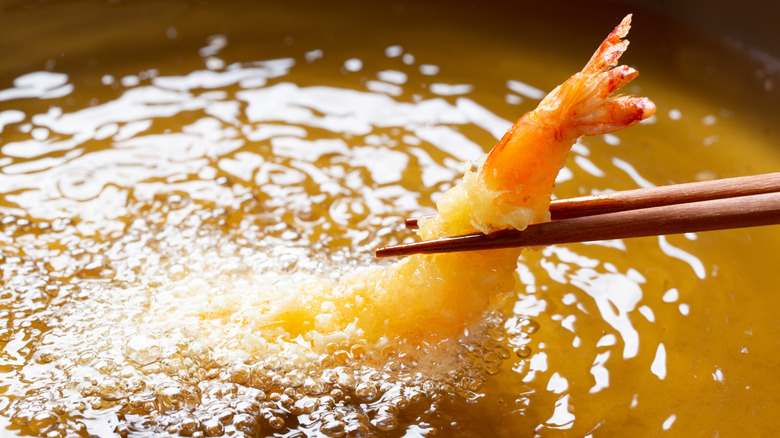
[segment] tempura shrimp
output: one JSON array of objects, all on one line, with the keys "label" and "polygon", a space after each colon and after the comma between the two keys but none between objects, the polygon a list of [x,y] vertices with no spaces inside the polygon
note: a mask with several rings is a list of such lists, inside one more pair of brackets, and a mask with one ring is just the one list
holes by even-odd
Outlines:
[{"label": "tempura shrimp", "polygon": [[533,111],[527,113],[516,122],[484,159],[477,172],[467,171],[462,184],[450,190],[437,204],[439,215],[421,224],[420,235],[424,238],[463,234],[478,230],[484,232],[505,228],[523,229],[529,224],[548,221],[550,198],[556,177],[563,165],[572,146],[579,137],[607,133],[628,127],[655,114],[655,105],[646,97],[616,96],[611,95],[637,76],[638,72],[633,68],[623,65],[616,67],[618,60],[629,44],[624,38],[629,31],[631,18],[628,14],[601,44],[584,68],[548,94]]},{"label": "tempura shrimp", "polygon": [[[521,117],[483,160],[476,171],[467,170],[462,181],[445,193],[437,203],[438,215],[420,221],[419,235],[424,239],[506,228],[524,229],[527,225],[549,220],[549,203],[556,176],[562,167],[572,146],[580,136],[606,133],[630,126],[652,115],[656,106],[645,97],[611,96],[614,92],[637,76],[637,71],[627,66],[615,66],[629,43],[622,38],[628,33],[631,18],[629,14],[603,42],[584,68],[546,96],[537,108]],[[348,306],[357,295],[364,311],[357,325],[367,333],[411,333],[417,331],[419,336],[450,332],[476,320],[483,312],[500,301],[501,296],[514,290],[517,261],[522,249],[511,248],[503,250],[411,256],[386,269],[360,276],[339,286],[341,306]]]},{"label": "tempura shrimp", "polygon": [[[614,67],[629,42],[622,40],[629,28],[630,15],[605,40],[582,71],[576,74],[544,98],[538,108],[522,117],[506,134],[475,171],[468,170],[461,182],[446,192],[437,204],[439,212],[435,217],[420,221],[420,236],[426,238],[511,227],[521,229],[532,223],[548,220],[550,198],[555,179],[578,136],[605,133],[629,126],[653,114],[655,107],[647,98],[609,96],[637,75],[636,71],[626,66]],[[290,296],[277,306],[245,316],[247,320],[255,318],[258,329],[279,328],[292,339],[300,335],[320,346],[343,337],[355,336],[370,343],[397,337],[424,341],[454,339],[464,328],[478,321],[485,311],[499,306],[503,296],[515,292],[517,263],[523,249],[511,248],[500,250],[409,256],[389,266],[359,271],[343,277],[335,285],[325,281],[316,281],[302,287],[301,294]]]}]

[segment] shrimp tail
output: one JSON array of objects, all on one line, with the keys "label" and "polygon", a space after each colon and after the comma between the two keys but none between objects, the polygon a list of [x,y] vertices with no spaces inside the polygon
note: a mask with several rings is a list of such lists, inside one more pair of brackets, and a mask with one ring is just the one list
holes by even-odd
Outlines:
[{"label": "shrimp tail", "polygon": [[638,74],[637,70],[624,65],[616,66],[620,57],[628,47],[629,41],[623,39],[630,29],[631,17],[630,13],[604,40],[583,69],[546,96],[534,112],[537,120],[544,125],[557,124],[560,129],[559,137],[574,140],[581,136],[603,134],[628,127],[654,114],[656,109],[652,101],[645,97],[619,96],[611,96],[619,89],[635,78]]}]

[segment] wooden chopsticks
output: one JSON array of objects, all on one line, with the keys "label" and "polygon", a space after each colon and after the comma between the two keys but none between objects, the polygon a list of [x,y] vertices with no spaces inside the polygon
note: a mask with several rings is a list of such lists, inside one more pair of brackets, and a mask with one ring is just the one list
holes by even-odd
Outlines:
[{"label": "wooden chopsticks", "polygon": [[[553,201],[550,208],[552,218],[550,222],[531,225],[522,231],[504,230],[488,234],[477,233],[376,249],[376,257],[402,256],[418,253],[436,253],[532,246],[670,234],[780,224],[780,172],[759,175],[608,193]],[[407,219],[407,226],[414,227],[417,221]]]}]

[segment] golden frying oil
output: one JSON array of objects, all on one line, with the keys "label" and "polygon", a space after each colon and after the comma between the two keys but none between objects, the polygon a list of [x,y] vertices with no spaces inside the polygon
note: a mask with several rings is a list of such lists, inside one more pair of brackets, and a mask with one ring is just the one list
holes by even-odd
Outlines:
[{"label": "golden frying oil", "polygon": [[[515,30],[521,37],[541,32],[547,38],[523,39],[466,10],[441,12],[432,6],[382,5],[375,11],[347,8],[338,13],[313,4],[305,11],[276,5],[71,2],[38,6],[5,5],[8,57],[0,74],[0,346],[0,411],[5,430],[33,436],[499,436],[766,436],[772,433],[777,399],[776,256],[780,235],[773,227],[561,246],[523,252],[516,274],[519,286],[503,301],[484,296],[484,313],[474,324],[452,323],[458,335],[431,337],[428,325],[395,328],[378,339],[350,326],[336,332],[315,332],[334,304],[315,300],[341,278],[391,263],[372,260],[372,249],[412,238],[401,219],[432,210],[433,200],[462,173],[462,164],[489,149],[517,117],[534,107],[544,93],[579,69],[617,21],[552,31],[530,20]],[[652,119],[623,132],[581,140],[575,147],[555,190],[558,197],[772,171],[780,167],[775,131],[742,102],[684,87],[691,69],[682,64],[679,78],[655,64],[640,30],[625,59],[642,73],[630,93],[651,97],[660,109]],[[320,305],[320,320],[280,311],[308,303]],[[426,322],[421,301],[392,304]],[[357,318],[381,318],[388,306],[358,311]],[[636,12],[633,27],[651,26]]]}]

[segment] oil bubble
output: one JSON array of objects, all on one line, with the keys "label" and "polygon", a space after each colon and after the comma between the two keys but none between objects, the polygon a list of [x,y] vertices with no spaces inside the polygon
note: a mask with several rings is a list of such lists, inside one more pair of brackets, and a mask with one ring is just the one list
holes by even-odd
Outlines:
[{"label": "oil bubble", "polygon": [[523,327],[523,332],[529,334],[535,333],[539,328],[539,323],[533,320],[527,318],[526,323]]},{"label": "oil bubble", "polygon": [[7,328],[4,328],[0,329],[0,342],[8,342],[12,339],[14,334],[13,330]]},{"label": "oil bubble", "polygon": [[359,423],[355,423],[345,426],[345,432],[346,436],[353,438],[366,438],[370,436],[370,432],[369,428],[365,424]]},{"label": "oil bubble", "polygon": [[36,413],[30,420],[27,426],[33,433],[39,434],[48,431],[60,422],[60,417],[54,412],[46,410],[43,410]]},{"label": "oil bubble", "polygon": [[234,418],[235,414],[232,410],[228,409],[226,409],[217,413],[214,418],[215,418],[221,423],[226,425],[231,423]]},{"label": "oil bubble", "polygon": [[396,416],[400,413],[398,407],[391,404],[386,404],[381,406],[380,406],[378,410],[377,411],[377,415],[380,416]]},{"label": "oil bubble", "polygon": [[97,388],[97,394],[102,398],[109,401],[118,400],[125,396],[121,383],[116,379],[112,377],[105,377],[98,383]]},{"label": "oil bubble", "polygon": [[522,346],[517,347],[515,351],[517,356],[524,359],[530,357],[532,353],[532,350],[530,346],[526,345],[522,345]]},{"label": "oil bubble", "polygon": [[176,384],[170,384],[166,385],[162,385],[155,390],[157,399],[158,409],[163,412],[177,410],[191,405],[197,402],[197,397],[190,391]]},{"label": "oil bubble", "polygon": [[285,426],[285,422],[284,419],[278,416],[273,416],[268,419],[268,423],[273,429],[277,429],[277,430],[281,429]]},{"label": "oil bubble", "polygon": [[325,387],[324,383],[317,379],[308,378],[304,381],[303,389],[306,394],[310,396],[316,396],[321,394],[325,391],[326,387]]},{"label": "oil bubble", "polygon": [[326,422],[322,424],[320,428],[320,432],[329,437],[333,437],[335,438],[344,436],[345,430],[345,425],[343,422],[336,420],[332,420]]},{"label": "oil bubble", "polygon": [[378,429],[385,432],[390,431],[396,428],[398,424],[395,416],[384,415],[380,415],[375,418],[371,423]]},{"label": "oil bubble", "polygon": [[362,400],[368,402],[375,400],[377,398],[378,392],[376,387],[373,383],[363,382],[356,387],[355,391],[355,395]]},{"label": "oil bubble", "polygon": [[401,409],[403,409],[409,406],[410,400],[405,396],[397,396],[391,400],[391,403]]},{"label": "oil bubble", "polygon": [[162,350],[157,338],[147,335],[140,334],[132,337],[128,340],[124,347],[124,354],[127,359],[141,366],[150,364],[158,360],[162,352]]},{"label": "oil bubble", "polygon": [[35,412],[29,410],[23,409],[19,409],[11,418],[11,422],[15,425],[20,427],[24,427],[28,425],[35,414]]},{"label": "oil bubble", "polygon": [[238,384],[243,385],[248,383],[251,377],[251,368],[242,364],[234,366],[231,372],[232,381]]},{"label": "oil bubble", "polygon": [[222,423],[218,420],[214,418],[212,418],[202,422],[202,426],[204,434],[211,437],[221,436],[224,432],[224,427]]}]

